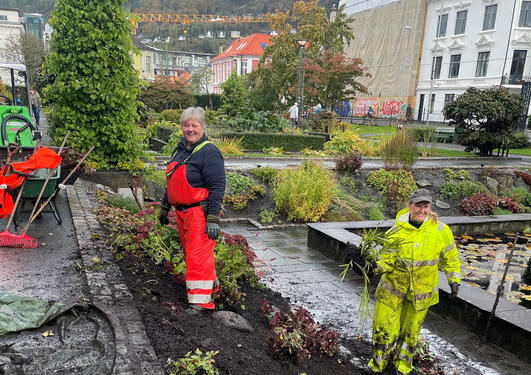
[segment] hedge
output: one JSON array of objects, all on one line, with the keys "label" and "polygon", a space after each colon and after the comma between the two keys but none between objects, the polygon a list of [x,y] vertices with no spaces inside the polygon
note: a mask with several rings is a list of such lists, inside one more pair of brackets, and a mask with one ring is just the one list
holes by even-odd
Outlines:
[{"label": "hedge", "polygon": [[281,147],[285,151],[297,152],[307,148],[315,150],[321,150],[324,148],[324,144],[327,140],[324,136],[308,135],[283,134],[269,133],[228,132],[223,132],[221,135],[226,138],[243,138],[242,146],[245,150],[252,151],[261,151],[265,148],[274,147]]}]

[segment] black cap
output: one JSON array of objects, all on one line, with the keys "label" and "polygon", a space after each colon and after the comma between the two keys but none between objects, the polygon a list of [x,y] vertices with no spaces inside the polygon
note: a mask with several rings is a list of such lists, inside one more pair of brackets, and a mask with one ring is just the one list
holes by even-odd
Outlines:
[{"label": "black cap", "polygon": [[417,189],[411,196],[411,201],[414,203],[423,202],[427,202],[432,203],[432,199],[430,191],[426,189]]}]

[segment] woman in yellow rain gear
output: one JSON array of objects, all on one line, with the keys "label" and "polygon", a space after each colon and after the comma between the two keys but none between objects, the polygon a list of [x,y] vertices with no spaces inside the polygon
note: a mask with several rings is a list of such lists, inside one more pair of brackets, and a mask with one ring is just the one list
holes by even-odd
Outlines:
[{"label": "woman in yellow rain gear", "polygon": [[382,254],[377,264],[379,272],[383,274],[376,292],[376,304],[373,320],[373,356],[368,365],[373,372],[379,373],[385,369],[390,355],[394,349],[394,366],[399,373],[408,374],[412,369],[412,361],[421,327],[429,307],[438,303],[438,268],[445,271],[451,290],[451,297],[454,298],[458,293],[460,281],[460,261],[452,232],[447,225],[438,221],[438,216],[431,211],[432,197],[427,189],[418,189],[412,195],[407,208],[403,209],[397,214],[394,227],[387,232],[389,241],[397,244],[397,248]]}]

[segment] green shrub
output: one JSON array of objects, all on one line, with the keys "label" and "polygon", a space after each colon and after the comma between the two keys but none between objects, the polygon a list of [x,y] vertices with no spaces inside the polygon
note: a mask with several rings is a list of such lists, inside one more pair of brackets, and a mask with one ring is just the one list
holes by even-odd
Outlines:
[{"label": "green shrub", "polygon": [[338,130],[332,137],[330,141],[325,143],[324,147],[327,152],[339,154],[354,153],[360,153],[362,141],[358,134],[350,130],[342,131]]},{"label": "green shrub", "polygon": [[223,155],[231,154],[234,155],[239,155],[243,154],[242,147],[243,137],[238,139],[239,138],[226,138],[221,136],[219,141],[215,142],[216,145],[222,154]]},{"label": "green shrub", "polygon": [[457,176],[455,172],[452,169],[448,168],[444,168],[443,171],[445,174],[447,182],[449,179],[450,181],[456,178]]},{"label": "green shrub", "polygon": [[409,131],[400,131],[382,139],[381,157],[386,169],[409,169],[414,165],[418,158],[418,147],[415,139]]},{"label": "green shrub", "polygon": [[276,218],[277,214],[276,210],[272,210],[262,209],[259,213],[259,218],[261,223],[266,224],[270,224]]},{"label": "green shrub", "polygon": [[367,177],[367,183],[375,188],[386,200],[389,207],[397,210],[403,207],[417,187],[414,178],[410,171],[402,169],[392,170],[378,169],[369,173]]},{"label": "green shrub", "polygon": [[272,184],[276,178],[279,172],[279,170],[275,168],[271,167],[263,167],[259,168],[256,168],[250,171],[255,176],[261,181],[265,183]]},{"label": "green shrub", "polygon": [[181,128],[178,128],[172,133],[167,141],[167,144],[161,149],[161,153],[165,154],[166,155],[170,155],[177,146],[181,140],[183,135],[182,132]]},{"label": "green shrub", "polygon": [[513,134],[512,133],[511,142],[509,148],[518,149],[528,148],[529,144],[528,139],[526,133],[522,132],[517,132]]},{"label": "green shrub", "polygon": [[378,221],[384,220],[385,218],[384,214],[381,211],[378,207],[374,206],[373,206],[368,209],[367,214],[369,220]]},{"label": "green shrub", "polygon": [[247,150],[256,151],[261,151],[265,148],[270,147],[278,147],[287,152],[298,152],[306,148],[317,150],[321,150],[323,149],[326,138],[322,136],[299,135],[295,134],[284,134],[262,133],[247,133],[223,132],[223,136],[227,138],[239,138],[244,137],[242,144],[242,147]]},{"label": "green shrub", "polygon": [[149,166],[143,170],[143,178],[144,180],[148,180],[153,182],[160,186],[165,187],[167,182],[166,179],[166,174],[164,170],[159,170],[152,166]]},{"label": "green shrub", "polygon": [[180,118],[184,109],[167,109],[161,112],[161,120],[173,123],[177,125],[180,124]]},{"label": "green shrub", "polygon": [[153,135],[157,138],[163,141],[168,142],[169,139],[174,132],[181,129],[177,124],[166,121],[156,121],[152,126],[154,129],[155,134]]},{"label": "green shrub", "polygon": [[264,154],[269,155],[283,155],[284,151],[282,147],[274,147],[275,146],[271,147],[265,148],[262,150]]},{"label": "green shrub", "polygon": [[431,142],[435,137],[436,132],[435,127],[425,127],[421,128],[414,128],[411,130],[414,137],[416,141],[421,142]]},{"label": "green shrub", "polygon": [[329,133],[331,129],[336,128],[337,121],[335,117],[335,113],[331,112],[323,111],[316,115],[312,116],[311,120],[309,123],[310,129],[316,132]]},{"label": "green shrub", "polygon": [[460,184],[452,181],[450,181],[440,186],[440,193],[442,197],[453,200],[457,199],[461,197],[461,193]]},{"label": "green shrub", "polygon": [[321,165],[306,161],[304,164],[294,169],[290,169],[282,170],[278,175],[273,188],[273,195],[278,211],[286,215],[288,220],[306,221],[315,222],[326,212],[337,190],[337,186],[332,173]]},{"label": "green shrub", "polygon": [[471,181],[471,177],[468,171],[463,169],[462,169],[457,172],[457,177],[464,181]]},{"label": "green shrub", "polygon": [[479,192],[486,194],[488,193],[488,189],[480,183],[474,182],[469,180],[465,180],[459,183],[460,189],[461,194],[459,195],[462,197],[466,197],[466,198],[470,197],[476,193]]},{"label": "green shrub", "polygon": [[231,188],[231,194],[225,196],[223,200],[233,205],[234,209],[242,209],[246,207],[249,200],[257,199],[258,195],[265,196],[265,186],[255,184],[251,178],[247,176],[235,173],[227,173],[227,181]]}]

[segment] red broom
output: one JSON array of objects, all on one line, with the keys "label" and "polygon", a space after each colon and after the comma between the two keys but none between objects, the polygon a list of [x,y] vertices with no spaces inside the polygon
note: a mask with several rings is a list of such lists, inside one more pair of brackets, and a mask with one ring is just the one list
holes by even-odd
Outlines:
[{"label": "red broom", "polygon": [[[38,244],[36,239],[27,235],[26,233],[30,225],[34,219],[34,215],[43,193],[49,181],[53,172],[53,169],[50,169],[39,194],[31,213],[30,218],[20,234],[18,235],[7,232],[7,230],[1,233],[0,234],[0,247],[27,248],[36,248]],[[71,132],[67,131],[58,152],[58,155],[61,155],[63,148],[70,133]],[[17,203],[21,194],[20,191],[17,197]],[[10,218],[9,225],[12,218]]]}]

